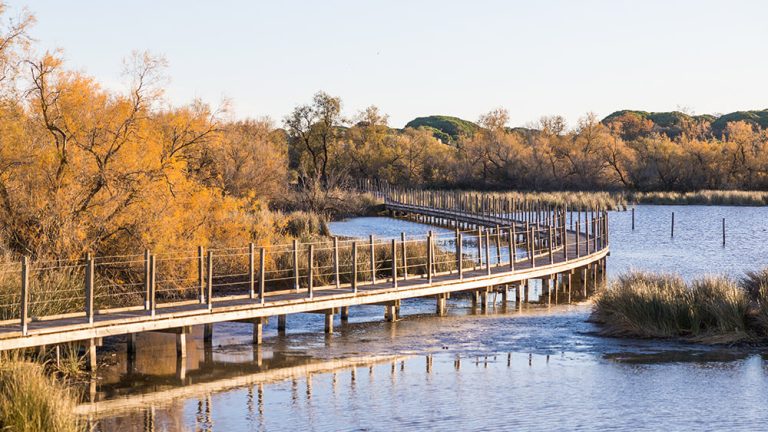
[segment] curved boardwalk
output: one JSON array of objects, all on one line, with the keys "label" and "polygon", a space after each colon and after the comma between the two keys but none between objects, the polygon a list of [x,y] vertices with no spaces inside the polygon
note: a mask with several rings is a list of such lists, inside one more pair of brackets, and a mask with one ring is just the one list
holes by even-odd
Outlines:
[{"label": "curved boardwalk", "polygon": [[[598,272],[603,272],[608,249],[607,216],[604,212],[587,214],[583,226],[570,214],[571,227],[566,226],[568,219],[565,209],[527,209],[522,220],[519,212],[467,211],[459,207],[413,204],[390,195],[385,200],[385,207],[395,215],[456,228],[453,234],[391,239],[347,240],[321,244],[297,244],[255,248],[252,244],[244,251],[208,253],[206,264],[202,250],[189,263],[198,265],[192,300],[159,300],[158,287],[166,275],[157,273],[156,266],[163,263],[163,258],[146,253],[144,259],[145,282],[139,285],[144,304],[119,308],[99,307],[98,298],[94,298],[99,261],[91,258],[80,264],[85,273],[85,288],[77,296],[84,310],[56,316],[30,316],[29,310],[37,305],[29,299],[30,273],[42,267],[27,263],[21,267],[23,287],[17,319],[0,322],[0,350],[43,346],[83,340],[88,350],[89,364],[94,364],[96,347],[104,336],[129,335],[129,351],[136,334],[149,331],[177,333],[177,351],[180,356],[186,356],[186,336],[193,325],[206,325],[206,341],[210,340],[213,322],[244,321],[254,324],[254,343],[260,343],[263,322],[267,317],[278,316],[278,328],[284,330],[288,314],[312,312],[326,314],[326,332],[333,333],[334,314],[341,314],[344,320],[350,306],[378,304],[385,307],[385,319],[396,320],[401,300],[420,297],[435,297],[437,314],[445,314],[446,300],[452,292],[473,291],[473,300],[485,305],[488,293],[500,286],[505,299],[508,286],[516,287],[516,299],[523,302],[521,291],[530,279],[542,279],[547,286],[558,281],[572,285],[574,275],[584,290],[590,278],[596,284]],[[216,257],[241,259],[246,271],[219,276],[213,264]],[[287,263],[287,268],[280,269],[267,267]]]}]

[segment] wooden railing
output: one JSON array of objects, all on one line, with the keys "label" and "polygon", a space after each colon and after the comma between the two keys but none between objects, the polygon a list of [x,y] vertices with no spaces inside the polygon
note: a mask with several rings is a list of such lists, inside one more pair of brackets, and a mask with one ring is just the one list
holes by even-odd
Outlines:
[{"label": "wooden railing", "polygon": [[30,322],[52,322],[67,319],[92,325],[96,317],[129,312],[142,312],[152,320],[166,310],[183,307],[210,313],[216,305],[234,301],[247,301],[255,307],[268,306],[270,302],[314,298],[320,293],[345,293],[355,296],[362,290],[408,289],[416,280],[419,285],[430,284],[439,276],[443,283],[460,283],[468,278],[479,278],[548,266],[555,272],[558,265],[608,249],[607,213],[603,211],[578,212],[527,203],[514,203],[450,193],[441,194],[391,190],[388,194],[379,193],[388,209],[398,214],[431,218],[430,223],[454,227],[453,231],[415,236],[400,235],[396,238],[341,239],[337,238],[314,242],[267,245],[246,244],[241,247],[205,250],[202,246],[189,253],[154,253],[148,250],[141,253],[115,256],[88,255],[79,260],[32,261],[24,257],[20,263],[0,264],[0,275],[5,282],[18,283],[18,291],[0,295],[0,311],[4,317],[0,325],[0,332],[20,332],[22,336],[28,335]]}]

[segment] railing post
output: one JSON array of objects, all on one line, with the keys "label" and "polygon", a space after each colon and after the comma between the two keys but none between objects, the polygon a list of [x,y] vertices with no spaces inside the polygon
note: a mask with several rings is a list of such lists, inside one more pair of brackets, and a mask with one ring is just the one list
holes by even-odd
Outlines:
[{"label": "railing post", "polygon": [[433,258],[432,239],[432,233],[430,232],[427,236],[427,269],[428,283],[431,284],[433,277],[433,262],[434,256]]},{"label": "railing post", "polygon": [[358,289],[357,282],[357,275],[358,271],[357,264],[358,259],[357,246],[357,242],[353,241],[352,244],[352,279],[351,283],[353,291],[353,293],[357,293]]},{"label": "railing post", "polygon": [[407,252],[406,240],[405,233],[401,231],[401,252],[402,258],[403,276],[403,280],[407,280],[408,275]]},{"label": "railing post", "polygon": [[529,254],[530,254],[531,266],[533,269],[535,266],[535,247],[534,228],[535,227],[531,226],[528,238]]},{"label": "railing post", "polygon": [[294,278],[294,288],[297,293],[300,287],[299,272],[298,244],[298,242],[295,238],[292,243],[293,249],[293,256]]},{"label": "railing post", "polygon": [[313,298],[313,281],[314,273],[313,269],[314,253],[314,245],[309,243],[308,256],[308,296],[310,299]]},{"label": "railing post", "polygon": [[515,243],[516,239],[516,230],[514,220],[512,225],[509,229],[509,257],[510,261],[509,266],[511,271],[515,271],[516,251],[516,247]]},{"label": "railing post", "polygon": [[22,335],[25,336],[28,334],[28,324],[29,302],[29,261],[28,257],[24,256],[21,262],[21,299],[20,316]]},{"label": "railing post", "polygon": [[554,264],[554,244],[553,229],[552,225],[548,225],[548,237],[549,255],[550,265]]},{"label": "railing post", "polygon": [[207,293],[206,297],[207,307],[210,312],[213,307],[213,303],[212,299],[213,295],[213,253],[209,249],[207,257]]},{"label": "railing post", "polygon": [[501,231],[499,225],[496,225],[495,238],[496,254],[497,252],[496,259],[496,265],[499,266],[501,265]]},{"label": "railing post", "polygon": [[481,268],[482,266],[482,228],[478,226],[477,233],[477,255],[478,253],[477,262],[478,263],[477,267]]},{"label": "railing post", "polygon": [[[562,238],[561,240],[563,248],[563,253],[564,261],[568,261],[568,233],[566,229],[565,219],[564,221],[563,219],[562,232]],[[564,216],[565,218],[565,213]]]},{"label": "railing post", "polygon": [[87,320],[90,325],[94,322],[94,259],[89,252],[86,259],[85,290],[85,311]]},{"label": "railing post", "polygon": [[265,267],[266,252],[265,248],[261,246],[260,251],[260,257],[259,262],[260,260],[259,281],[259,297],[261,304],[265,304],[265,285],[266,281],[265,274],[266,265]]},{"label": "railing post", "polygon": [[376,284],[376,269],[375,250],[375,246],[374,237],[372,233],[369,237],[370,256],[371,276],[371,284],[374,285]]},{"label": "railing post", "polygon": [[202,304],[205,302],[205,262],[204,251],[202,246],[198,246],[198,271],[199,293],[199,303]]},{"label": "railing post", "polygon": [[491,276],[491,268],[490,245],[490,234],[488,229],[486,229],[485,232],[485,245],[486,265],[487,275]]},{"label": "railing post", "polygon": [[249,298],[254,300],[255,296],[255,245],[251,242],[249,245]]},{"label": "railing post", "polygon": [[457,228],[456,254],[457,256],[457,266],[459,278],[461,280],[463,280],[463,254],[462,250],[463,246],[462,234]]},{"label": "railing post", "polygon": [[391,247],[392,253],[392,271],[393,287],[397,289],[397,247],[396,240],[392,239]]},{"label": "railing post", "polygon": [[154,254],[149,256],[149,306],[150,316],[154,319],[156,312],[156,258]]},{"label": "railing post", "polygon": [[578,259],[581,255],[580,246],[580,238],[581,234],[580,229],[580,221],[576,221],[575,224],[576,238],[575,242],[576,250],[576,256]]},{"label": "railing post", "polygon": [[149,310],[150,300],[150,250],[146,248],[144,255],[144,260],[145,269],[144,277],[145,289],[144,298],[145,296],[144,306],[145,310]]},{"label": "railing post", "polygon": [[338,237],[333,238],[334,267],[335,279],[335,283],[336,289],[340,289],[340,283],[339,254]]}]

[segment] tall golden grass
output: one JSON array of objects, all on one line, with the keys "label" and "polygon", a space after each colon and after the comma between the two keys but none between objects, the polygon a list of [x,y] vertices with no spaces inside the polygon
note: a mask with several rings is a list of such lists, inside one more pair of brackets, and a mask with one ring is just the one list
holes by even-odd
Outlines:
[{"label": "tall golden grass", "polygon": [[72,432],[85,430],[84,426],[74,412],[77,399],[73,391],[46,373],[44,364],[17,359],[1,359],[0,364],[0,430],[5,430],[17,432],[40,432],[44,431],[59,432]]},{"label": "tall golden grass", "polygon": [[768,204],[768,192],[756,191],[726,190],[701,190],[690,192],[642,192],[626,193],[626,199],[631,202],[636,203],[658,204],[671,205],[723,205],[746,206],[762,206]]},{"label": "tall golden grass", "polygon": [[672,338],[683,337],[702,342],[727,343],[746,341],[765,334],[763,330],[755,325],[753,316],[762,297],[752,297],[743,285],[724,277],[706,277],[687,283],[676,275],[633,272],[622,276],[596,298],[591,320],[600,324],[602,333],[608,335],[653,338]]}]

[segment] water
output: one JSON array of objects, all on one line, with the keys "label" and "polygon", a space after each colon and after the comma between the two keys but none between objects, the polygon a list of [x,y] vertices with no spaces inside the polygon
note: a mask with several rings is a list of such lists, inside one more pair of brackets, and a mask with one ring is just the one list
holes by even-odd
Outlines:
[{"label": "water", "polygon": [[[192,342],[184,376],[180,376],[171,335],[140,335],[136,369],[128,374],[121,351],[114,354],[112,367],[105,368],[93,398],[104,401],[89,406],[100,430],[212,430],[229,432],[259,430],[607,430],[763,429],[768,423],[768,411],[763,409],[768,393],[768,363],[759,349],[696,346],[672,342],[604,338],[595,334],[596,328],[587,321],[590,304],[560,305],[548,309],[531,305],[519,310],[498,304],[485,315],[470,309],[468,300],[449,299],[449,317],[434,317],[434,300],[416,299],[402,302],[402,321],[384,323],[382,306],[351,308],[350,324],[339,326],[333,337],[324,337],[322,315],[290,315],[287,337],[277,337],[274,321],[266,327],[264,345],[256,351],[250,343],[250,326],[231,322],[216,326],[213,352],[203,351],[199,334]],[[630,212],[610,214],[611,254],[608,264],[609,278],[631,268],[677,272],[690,279],[704,273],[723,273],[737,278],[745,271],[768,265],[767,208],[640,206],[636,212],[636,229],[632,232]],[[332,224],[331,229],[337,235],[360,236],[373,232],[378,236],[420,235],[440,228],[383,218],[360,218]],[[721,218],[727,218],[727,243],[722,246]],[[670,212],[675,211],[675,238],[670,238]]]}]

